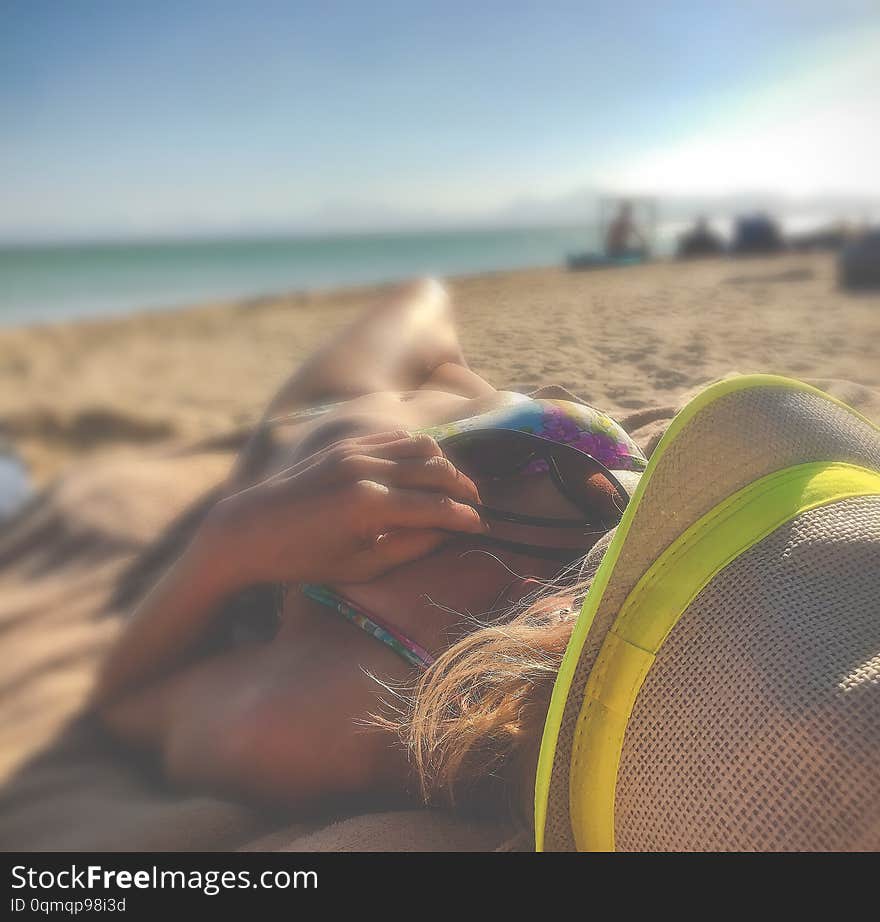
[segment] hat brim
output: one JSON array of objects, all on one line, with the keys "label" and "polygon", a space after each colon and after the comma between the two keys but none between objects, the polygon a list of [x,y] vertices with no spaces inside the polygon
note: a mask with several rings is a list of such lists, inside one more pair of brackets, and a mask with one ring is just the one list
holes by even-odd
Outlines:
[{"label": "hat brim", "polygon": [[[755,375],[724,380],[704,390],[677,415],[654,452],[595,577],[571,637],[556,680],[542,738],[535,788],[535,832],[537,849],[583,847],[571,827],[570,790],[572,761],[604,800],[591,820],[598,831],[587,846],[613,846],[613,793],[622,736],[626,728],[626,701],[633,698],[651,665],[653,649],[664,640],[655,623],[652,637],[629,637],[618,629],[623,606],[648,571],[672,547],[688,549],[692,544],[690,530],[727,499],[777,472],[818,463],[816,471],[801,471],[802,480],[790,479],[789,498],[776,509],[752,503],[752,509],[767,514],[769,526],[780,508],[800,510],[812,500],[804,487],[817,472],[823,475],[819,497],[877,492],[876,469],[880,464],[876,426],[858,412],[807,384],[777,376]],[[621,697],[616,706],[593,708],[591,736],[602,744],[586,752],[577,750],[575,738],[587,720],[588,686],[606,677],[612,665],[628,687],[610,692]],[[825,467],[840,462],[846,470],[828,474]],[[823,434],[811,439],[811,427]]]}]

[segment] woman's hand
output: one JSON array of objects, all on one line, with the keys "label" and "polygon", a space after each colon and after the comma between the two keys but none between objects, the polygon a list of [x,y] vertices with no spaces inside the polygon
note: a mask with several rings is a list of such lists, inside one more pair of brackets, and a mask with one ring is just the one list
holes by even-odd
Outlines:
[{"label": "woman's hand", "polygon": [[466,503],[480,503],[477,486],[446,459],[434,438],[399,431],[343,440],[256,485],[221,500],[203,526],[217,565],[231,567],[239,584],[273,581],[361,582],[428,553],[450,538],[450,532],[482,533],[485,529],[477,512]]}]

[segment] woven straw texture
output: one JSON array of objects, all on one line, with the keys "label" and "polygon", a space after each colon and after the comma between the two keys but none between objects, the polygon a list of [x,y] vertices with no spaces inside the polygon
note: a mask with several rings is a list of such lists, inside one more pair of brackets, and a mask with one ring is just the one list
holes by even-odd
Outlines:
[{"label": "woven straw texture", "polygon": [[804,514],[773,533],[719,574],[690,606],[661,649],[636,702],[624,740],[615,803],[616,847],[620,850],[834,850],[880,848],[880,497],[848,499]]},{"label": "woven straw texture", "polygon": [[573,850],[574,842],[569,820],[569,770],[573,730],[581,708],[586,681],[604,639],[626,597],[649,566],[677,536],[726,497],[759,478],[788,466],[815,461],[840,461],[880,469],[880,441],[875,430],[846,409],[820,395],[781,387],[761,387],[738,391],[719,398],[694,416],[664,453],[641,500],[579,658],[562,719],[551,778],[545,835],[545,850]]}]

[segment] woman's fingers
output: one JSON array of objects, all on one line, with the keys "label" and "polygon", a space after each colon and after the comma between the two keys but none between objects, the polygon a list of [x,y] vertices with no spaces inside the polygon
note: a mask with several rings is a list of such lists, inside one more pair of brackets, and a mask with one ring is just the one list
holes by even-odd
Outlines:
[{"label": "woman's fingers", "polygon": [[474,482],[443,455],[429,457],[425,459],[407,459],[391,463],[394,469],[391,473],[393,485],[410,489],[421,489],[446,493],[453,498],[469,503],[481,503],[478,489]]},{"label": "woman's fingers", "polygon": [[402,429],[374,435],[341,440],[310,456],[271,477],[269,481],[298,481],[311,487],[334,484],[346,480],[365,479],[368,475],[365,470],[356,477],[358,460],[367,457],[391,460],[441,458],[445,456],[436,440],[426,435],[411,435]]},{"label": "woman's fingers", "polygon": [[342,459],[353,454],[373,453],[377,447],[389,443],[405,442],[412,437],[406,430],[402,429],[343,439],[332,443],[302,458],[294,464],[275,473],[268,480],[288,479],[305,475],[314,475],[320,472],[327,473]]},{"label": "woman's fingers", "polygon": [[399,438],[376,446],[375,455],[394,460],[406,458],[416,458],[443,457],[443,452],[436,439],[426,434],[417,434],[411,435],[407,434],[404,438]]},{"label": "woman's fingers", "polygon": [[473,507],[457,501],[441,493],[395,487],[369,481],[360,481],[349,488],[350,507],[357,519],[362,535],[385,533],[398,529],[438,529],[455,532],[483,533],[486,529],[478,513]]},{"label": "woman's fingers", "polygon": [[382,534],[370,548],[361,553],[362,562],[369,578],[401,565],[421,558],[432,552],[450,539],[449,534],[441,531],[426,529],[410,529]]},{"label": "woman's fingers", "polygon": [[312,456],[313,460],[320,456],[326,456],[330,458],[337,458],[352,454],[366,454],[393,459],[405,457],[425,457],[444,454],[436,440],[429,435],[420,433],[412,434],[404,430],[392,430],[364,436],[358,436],[347,438],[334,442]]},{"label": "woman's fingers", "polygon": [[348,455],[336,464],[331,476],[333,483],[350,483],[365,480],[382,484],[410,489],[421,489],[445,494],[467,503],[477,503],[481,501],[477,487],[470,478],[463,474],[444,455],[425,458],[408,458],[396,461],[365,455]]}]

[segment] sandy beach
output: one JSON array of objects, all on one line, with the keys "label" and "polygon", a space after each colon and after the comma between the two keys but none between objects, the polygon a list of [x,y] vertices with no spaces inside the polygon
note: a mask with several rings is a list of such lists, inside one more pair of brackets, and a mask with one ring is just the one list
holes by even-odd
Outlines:
[{"label": "sandy beach", "polygon": [[[768,372],[821,381],[847,381],[870,387],[880,386],[880,296],[843,293],[836,285],[833,258],[823,254],[688,263],[661,262],[639,267],[570,273],[556,267],[449,279],[465,352],[474,369],[500,387],[524,391],[546,383],[559,383],[594,404],[620,416],[647,405],[677,404],[684,394],[707,381],[734,372]],[[384,293],[382,285],[205,305],[169,312],[146,312],[115,318],[0,330],[0,430],[12,441],[38,483],[45,483],[69,461],[89,454],[136,449],[139,445],[218,434],[253,420],[285,376],[315,345]]]}]

